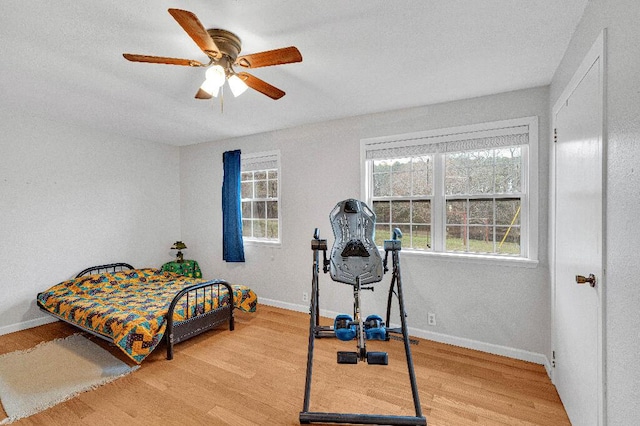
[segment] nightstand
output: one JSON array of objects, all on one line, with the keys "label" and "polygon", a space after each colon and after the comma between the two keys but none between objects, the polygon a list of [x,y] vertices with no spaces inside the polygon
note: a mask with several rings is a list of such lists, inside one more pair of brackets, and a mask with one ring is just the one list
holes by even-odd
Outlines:
[{"label": "nightstand", "polygon": [[202,274],[197,261],[193,260],[183,260],[182,262],[174,261],[168,262],[161,266],[162,271],[174,272],[188,277],[195,278],[202,278]]}]

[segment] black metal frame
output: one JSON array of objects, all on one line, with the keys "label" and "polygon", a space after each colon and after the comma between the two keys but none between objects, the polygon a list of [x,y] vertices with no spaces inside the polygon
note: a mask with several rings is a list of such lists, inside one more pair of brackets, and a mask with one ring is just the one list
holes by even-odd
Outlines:
[{"label": "black metal frame", "polygon": [[398,425],[426,425],[427,421],[422,412],[410,348],[410,343],[401,283],[399,252],[401,248],[399,237],[401,236],[399,229],[394,230],[393,240],[385,240],[385,247],[384,272],[387,272],[387,262],[390,251],[392,255],[393,273],[388,298],[386,320],[389,325],[393,295],[395,294],[399,303],[401,325],[399,329],[387,329],[387,341],[390,333],[402,334],[415,411],[415,416],[343,413],[317,412],[309,412],[312,376],[314,343],[315,338],[330,337],[335,337],[335,330],[330,326],[319,326],[319,280],[320,252],[323,251],[323,272],[328,272],[328,261],[326,256],[327,242],[319,238],[319,232],[316,228],[311,244],[313,252],[312,286],[308,350],[305,390],[303,408],[299,415],[300,424],[306,424],[315,422],[322,423],[377,424]]},{"label": "black metal frame", "polygon": [[[222,280],[213,280],[186,287],[176,294],[171,301],[167,315],[167,324],[164,339],[167,345],[167,360],[173,359],[173,345],[212,329],[228,321],[230,330],[234,331],[234,315],[233,290],[230,284]],[[220,286],[226,287],[229,297],[229,303],[187,318],[181,321],[174,321],[173,317],[174,311],[180,299],[186,297],[188,306],[190,298],[194,298],[196,307],[200,299],[204,300],[207,296],[211,297],[215,294],[219,294]],[[115,272],[128,269],[135,269],[129,263],[115,263],[95,266],[87,268],[76,275],[76,278],[97,273],[110,272]],[[70,321],[45,309],[38,300],[39,306],[41,310],[65,322],[112,343],[113,339]]]},{"label": "black metal frame", "polygon": [[88,275],[103,273],[116,273],[114,272],[130,269],[134,269],[134,267],[127,263],[120,262],[114,263],[94,266],[87,268],[76,274],[75,278],[79,278],[83,276]]}]

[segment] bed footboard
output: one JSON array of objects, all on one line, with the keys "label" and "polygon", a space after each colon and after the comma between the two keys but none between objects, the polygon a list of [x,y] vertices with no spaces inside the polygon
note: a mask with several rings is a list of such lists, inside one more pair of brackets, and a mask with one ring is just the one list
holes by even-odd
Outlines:
[{"label": "bed footboard", "polygon": [[[212,329],[228,321],[230,330],[234,330],[234,313],[233,290],[230,284],[222,280],[214,280],[194,285],[181,290],[172,300],[167,315],[166,339],[167,347],[167,359],[171,360],[173,356],[173,345],[194,336]],[[174,321],[174,313],[179,301],[184,298],[188,307],[191,300],[197,306],[202,300],[203,311],[190,316],[188,308],[186,319],[179,321]],[[206,310],[205,298],[219,298],[218,308]],[[223,305],[220,296],[222,287],[226,288],[229,300],[227,304]]]}]

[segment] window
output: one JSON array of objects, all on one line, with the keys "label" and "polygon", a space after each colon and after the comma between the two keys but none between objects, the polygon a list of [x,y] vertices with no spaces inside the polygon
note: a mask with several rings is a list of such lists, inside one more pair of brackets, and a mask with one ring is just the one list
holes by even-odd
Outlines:
[{"label": "window", "polygon": [[372,173],[372,192],[369,203],[376,214],[376,230],[375,241],[378,246],[382,246],[384,240],[390,239],[393,228],[399,227],[403,233],[406,247],[424,250],[431,249],[431,208],[433,196],[433,156],[425,155],[417,155],[390,159],[373,160],[371,165]]},{"label": "window", "polygon": [[245,241],[280,242],[279,188],[280,164],[279,151],[253,154],[243,154],[241,161],[241,195],[242,215],[243,237]]},{"label": "window", "polygon": [[382,247],[384,239],[389,239],[393,229],[397,227],[403,232],[403,249],[421,252],[468,256],[537,259],[537,216],[537,117],[531,117],[399,136],[361,140],[363,164],[363,186],[364,198],[376,214],[376,244]]}]

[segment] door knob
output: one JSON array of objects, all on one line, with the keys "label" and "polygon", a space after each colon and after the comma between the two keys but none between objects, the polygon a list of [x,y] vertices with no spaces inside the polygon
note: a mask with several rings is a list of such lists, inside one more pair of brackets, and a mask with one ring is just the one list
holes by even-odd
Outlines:
[{"label": "door knob", "polygon": [[581,275],[576,275],[576,283],[581,284],[589,283],[591,287],[595,287],[596,283],[596,278],[594,274],[589,274],[589,276],[585,277]]}]

